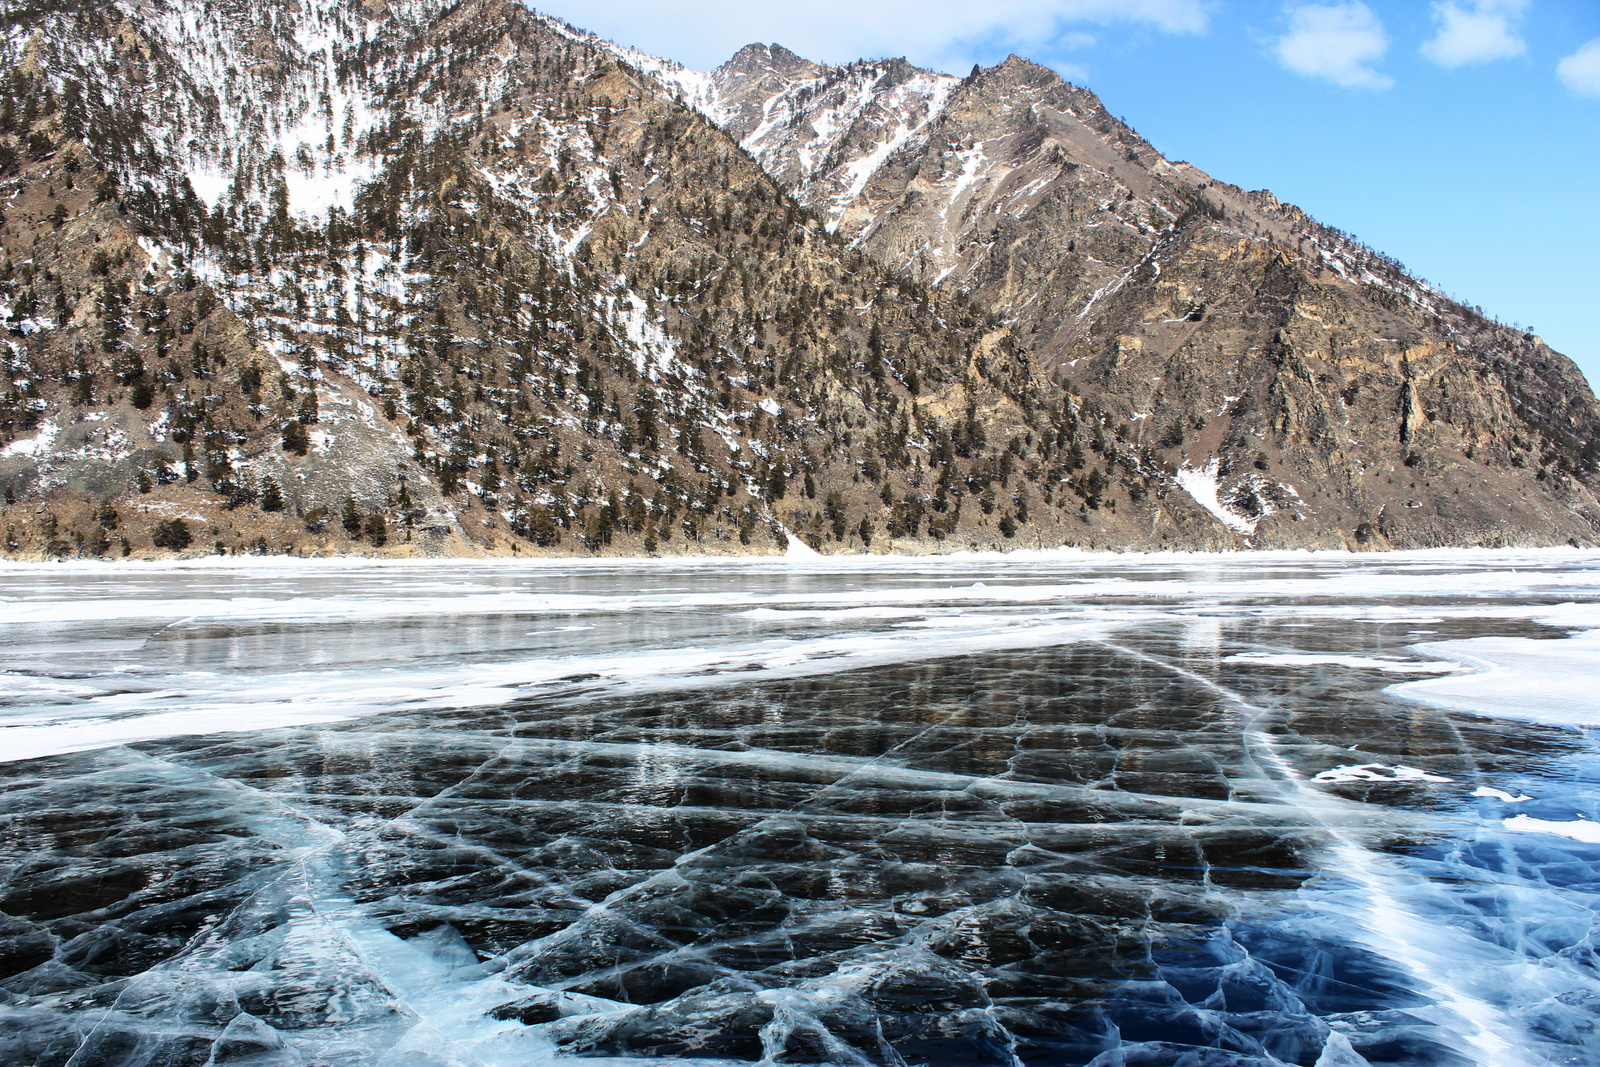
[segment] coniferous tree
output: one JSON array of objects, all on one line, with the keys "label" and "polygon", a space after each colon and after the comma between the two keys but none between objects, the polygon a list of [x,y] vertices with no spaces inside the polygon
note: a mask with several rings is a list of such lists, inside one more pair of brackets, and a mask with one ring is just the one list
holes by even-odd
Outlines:
[{"label": "coniferous tree", "polygon": [[290,419],[283,425],[281,436],[282,447],[284,451],[301,456],[307,455],[310,445],[309,436],[304,424],[297,419]]},{"label": "coniferous tree", "polygon": [[157,524],[152,531],[152,542],[155,547],[182,550],[192,543],[192,534],[186,522],[182,519],[174,518]]},{"label": "coniferous tree", "polygon": [[351,538],[360,537],[363,527],[363,518],[352,497],[347,497],[342,507],[341,518],[342,526]]}]

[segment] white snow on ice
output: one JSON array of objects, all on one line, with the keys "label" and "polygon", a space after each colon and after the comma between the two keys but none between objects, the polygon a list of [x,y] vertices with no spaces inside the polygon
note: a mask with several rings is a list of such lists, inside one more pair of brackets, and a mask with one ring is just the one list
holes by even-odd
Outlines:
[{"label": "white snow on ice", "polygon": [[1519,803],[1531,801],[1535,798],[1523,794],[1513,795],[1506,791],[1493,787],[1481,785],[1474,789],[1471,795],[1475,797],[1499,800],[1508,803]]},{"label": "white snow on ice", "polygon": [[1450,673],[1466,669],[1457,664],[1412,660],[1311,653],[1240,653],[1227,657],[1225,661],[1269,665],[1296,666],[1333,665],[1357,669],[1373,669],[1389,673]]},{"label": "white snow on ice", "polygon": [[1501,821],[1504,828],[1511,831],[1554,835],[1589,844],[1600,844],[1600,823],[1580,819],[1568,822],[1537,819],[1527,815],[1518,815]]},{"label": "white snow on ice", "polygon": [[1368,782],[1423,781],[1437,783],[1452,783],[1452,778],[1429,773],[1421,769],[1404,765],[1389,766],[1375,763],[1340,766],[1323,771],[1313,776],[1313,781],[1331,783],[1364,781]]},{"label": "white snow on ice", "polygon": [[1547,610],[1535,620],[1554,626],[1579,625],[1593,626],[1565,639],[1538,639],[1515,637],[1488,637],[1421,644],[1418,650],[1456,662],[1472,672],[1399,684],[1387,690],[1393,696],[1450,709],[1499,718],[1519,719],[1569,727],[1600,726],[1600,617],[1592,607],[1573,605]]}]

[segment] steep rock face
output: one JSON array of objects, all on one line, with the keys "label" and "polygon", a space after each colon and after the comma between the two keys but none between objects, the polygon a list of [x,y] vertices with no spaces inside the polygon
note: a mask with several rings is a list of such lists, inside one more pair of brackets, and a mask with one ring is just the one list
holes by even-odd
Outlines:
[{"label": "steep rock face", "polygon": [[[1011,328],[1040,369],[1101,403],[1160,464],[1210,505],[1215,484],[1218,522],[1256,544],[1429,544],[1588,540],[1594,537],[1597,411],[1593,396],[1570,360],[1443,297],[1387,260],[1263,192],[1248,193],[1165,157],[1104,109],[1097,97],[1035,64],[1013,57],[930,98],[925,121],[881,158],[860,150],[835,152],[813,174],[798,168],[805,123],[791,119],[787,155],[770,132],[758,159],[853,246],[927,284],[964,296]],[[883,144],[906,128],[890,119],[870,130],[876,111],[867,106],[853,144]],[[868,175],[844,194],[817,181],[829,171]],[[774,94],[775,107],[804,96],[796,85]],[[826,115],[813,110],[810,125],[826,128]]]}]

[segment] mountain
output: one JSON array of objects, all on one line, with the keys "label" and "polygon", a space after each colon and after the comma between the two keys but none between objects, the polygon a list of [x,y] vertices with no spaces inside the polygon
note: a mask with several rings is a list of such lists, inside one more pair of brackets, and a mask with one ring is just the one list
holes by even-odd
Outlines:
[{"label": "mountain", "polygon": [[0,307],[8,384],[0,400],[0,485],[6,554],[36,557],[226,551],[413,554],[772,553],[797,539],[818,551],[928,551],[962,547],[1396,547],[1596,541],[1600,407],[1565,357],[1446,298],[1383,257],[1262,192],[1248,193],[1163,157],[1083,90],[1017,57],[961,80],[889,59],[827,68],[773,45],[752,45],[707,74],[614,45],[506,0],[317,0],[281,7],[230,0],[5,1],[0,90]]},{"label": "mountain", "polygon": [[[706,110],[853,248],[928,285],[966,297],[1014,332],[1040,372],[1096,400],[1209,504],[1211,472],[1221,475],[1222,522],[1276,543],[1331,543],[1330,526],[1356,543],[1407,545],[1591,539],[1598,408],[1578,369],[1533,337],[1501,326],[1408,275],[1401,266],[1263,191],[1249,192],[1217,181],[1190,163],[1169,161],[1103,107],[1096,95],[1016,56],[960,81],[894,61],[810,69],[790,59],[766,65],[766,103],[712,96]],[[769,50],[753,45],[712,76],[760,63]],[[1316,533],[1282,528],[1285,521],[1311,522]]]}]

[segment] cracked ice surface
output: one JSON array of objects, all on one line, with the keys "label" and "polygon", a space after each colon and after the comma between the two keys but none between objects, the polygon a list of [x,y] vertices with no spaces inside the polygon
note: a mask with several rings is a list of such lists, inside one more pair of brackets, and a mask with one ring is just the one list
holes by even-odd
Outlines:
[{"label": "cracked ice surface", "polygon": [[[1600,630],[1600,556],[1554,552],[1505,555],[1054,557],[686,564],[603,563],[4,568],[0,628],[0,1062],[25,1064],[522,1065],[585,1057],[600,1062],[1141,1065],[1586,1064],[1600,1011],[1595,945],[1599,811],[1589,632]],[[1522,708],[1504,679],[1510,670],[1541,681]]]}]

